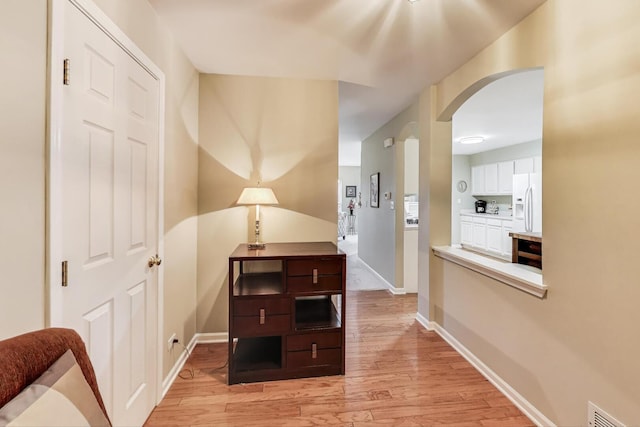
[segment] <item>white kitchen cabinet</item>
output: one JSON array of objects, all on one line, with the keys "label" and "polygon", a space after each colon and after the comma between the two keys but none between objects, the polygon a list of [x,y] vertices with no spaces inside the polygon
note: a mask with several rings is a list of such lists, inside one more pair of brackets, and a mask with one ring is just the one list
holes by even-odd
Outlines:
[{"label": "white kitchen cabinet", "polygon": [[500,194],[499,190],[498,163],[496,163],[482,165],[472,166],[472,195],[476,195],[480,196],[487,195],[496,195]]},{"label": "white kitchen cabinet", "polygon": [[514,174],[526,174],[534,172],[534,158],[530,158],[516,159],[514,162]]},{"label": "white kitchen cabinet", "polygon": [[487,251],[497,255],[502,255],[502,229],[501,225],[487,225],[486,237],[487,243]]},{"label": "white kitchen cabinet", "polygon": [[488,164],[484,165],[485,179],[485,194],[490,195],[494,194],[498,194],[498,163]]},{"label": "white kitchen cabinet", "polygon": [[498,163],[498,193],[511,195],[513,190],[514,161],[507,161]]},{"label": "white kitchen cabinet", "polygon": [[502,220],[502,254],[505,258],[510,260],[512,257],[512,237],[509,236],[509,234],[512,230],[513,222],[512,220]]},{"label": "white kitchen cabinet", "polygon": [[482,195],[486,194],[485,189],[485,168],[483,164],[479,166],[472,166],[472,195]]},{"label": "white kitchen cabinet", "polygon": [[538,156],[534,157],[534,173],[542,173],[542,158],[541,156]]},{"label": "white kitchen cabinet", "polygon": [[508,233],[512,230],[513,220],[509,217],[502,217],[485,214],[461,214],[460,218],[461,230],[461,244],[470,249],[509,261],[511,260],[512,244],[512,240]]},{"label": "white kitchen cabinet", "polygon": [[487,228],[486,223],[486,219],[477,217],[473,217],[473,231],[472,229],[473,237],[472,246],[478,249],[486,250],[486,230]]},{"label": "white kitchen cabinet", "polygon": [[461,215],[461,245],[473,245],[473,229],[472,218],[471,216]]}]

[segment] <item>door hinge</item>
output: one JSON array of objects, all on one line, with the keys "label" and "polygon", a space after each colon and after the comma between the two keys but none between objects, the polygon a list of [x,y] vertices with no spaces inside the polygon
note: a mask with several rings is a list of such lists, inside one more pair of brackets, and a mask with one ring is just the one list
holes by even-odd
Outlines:
[{"label": "door hinge", "polygon": [[61,279],[61,283],[62,287],[67,287],[68,285],[68,260],[67,262],[66,260],[62,262],[62,267],[61,272],[62,270]]},{"label": "door hinge", "polygon": [[69,75],[70,69],[70,61],[67,57],[63,62],[63,84],[65,85],[69,85],[70,83]]}]

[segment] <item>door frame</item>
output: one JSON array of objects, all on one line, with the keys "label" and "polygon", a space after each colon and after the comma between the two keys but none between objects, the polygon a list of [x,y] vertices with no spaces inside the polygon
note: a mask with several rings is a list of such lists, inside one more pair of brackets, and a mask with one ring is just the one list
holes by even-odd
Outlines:
[{"label": "door frame", "polygon": [[[61,178],[62,174],[61,137],[63,122],[63,83],[64,10],[66,1],[78,9],[159,82],[158,143],[158,231],[157,252],[162,258],[164,253],[164,173],[165,119],[165,76],[161,69],[103,12],[91,0],[49,0],[48,24],[49,28],[47,87],[48,85],[47,126],[46,192],[47,196],[46,230],[45,281],[46,285],[45,322],[47,327],[59,325],[61,320],[62,289],[60,285],[62,252],[62,205]],[[164,303],[163,268],[158,268],[157,273],[157,287],[156,385],[155,400],[157,406],[162,398],[163,366],[162,349],[164,322],[163,309]]]}]

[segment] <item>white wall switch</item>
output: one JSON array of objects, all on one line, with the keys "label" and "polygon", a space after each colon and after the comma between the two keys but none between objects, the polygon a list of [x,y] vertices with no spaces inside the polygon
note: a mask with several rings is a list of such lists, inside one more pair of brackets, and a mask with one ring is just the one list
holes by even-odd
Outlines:
[{"label": "white wall switch", "polygon": [[394,210],[395,206],[395,205],[394,201],[390,201],[390,209],[393,210]]}]

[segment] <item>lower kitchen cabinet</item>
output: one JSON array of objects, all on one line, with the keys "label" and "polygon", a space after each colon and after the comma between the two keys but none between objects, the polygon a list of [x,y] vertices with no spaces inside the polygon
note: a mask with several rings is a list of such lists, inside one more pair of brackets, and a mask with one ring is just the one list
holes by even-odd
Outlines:
[{"label": "lower kitchen cabinet", "polygon": [[239,245],[229,258],[229,361],[228,384],[316,376],[345,374],[345,335],[344,330],[345,304],[346,256],[331,242],[310,243],[273,243],[260,250],[249,250],[246,244]]},{"label": "lower kitchen cabinet", "polygon": [[461,245],[472,245],[473,241],[473,232],[472,217],[465,215],[461,215]]},{"label": "lower kitchen cabinet", "polygon": [[512,255],[512,238],[510,234],[512,230],[513,221],[511,220],[507,221],[503,220],[502,225],[502,250],[501,254],[505,259],[509,259]]},{"label": "lower kitchen cabinet", "polygon": [[487,224],[487,251],[498,255],[502,255],[502,227],[499,220],[497,220],[498,224]]},{"label": "lower kitchen cabinet", "polygon": [[473,247],[482,250],[486,250],[487,237],[486,218],[473,217],[473,244],[472,242]]},{"label": "lower kitchen cabinet", "polygon": [[479,252],[484,253],[507,260],[511,259],[511,239],[508,234],[512,229],[512,218],[506,218],[492,217],[488,214],[477,215],[461,214],[461,243],[463,247]]}]

